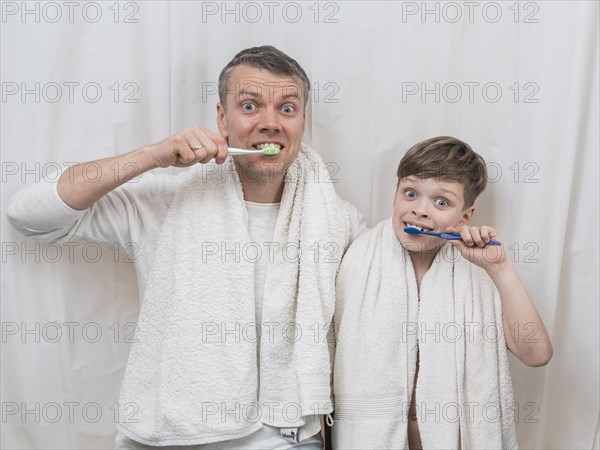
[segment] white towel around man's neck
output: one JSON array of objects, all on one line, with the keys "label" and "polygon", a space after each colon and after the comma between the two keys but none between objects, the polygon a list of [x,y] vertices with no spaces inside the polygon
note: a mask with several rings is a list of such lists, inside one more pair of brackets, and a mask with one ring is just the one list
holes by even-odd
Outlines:
[{"label": "white towel around man's neck", "polygon": [[[141,307],[137,338],[131,349],[120,396],[121,420],[118,426],[122,433],[134,440],[154,446],[199,444],[235,439],[251,434],[265,424],[283,427],[304,426],[306,416],[331,412],[329,344],[324,333],[332,320],[335,297],[335,278],[341,256],[349,244],[350,234],[349,218],[330,182],[322,159],[304,143],[298,157],[288,169],[273,242],[268,248],[250,241],[242,187],[231,158],[222,167],[214,164],[193,166],[176,195],[164,223]],[[254,264],[258,250],[270,258],[265,285],[262,334],[258,334],[255,322]],[[257,372],[257,345],[260,349],[260,381]]]},{"label": "white towel around man's neck", "polygon": [[416,391],[416,404],[421,442],[426,449],[505,449],[516,449],[513,396],[505,342],[502,332],[502,314],[499,294],[484,270],[468,262],[448,242],[438,253],[431,267],[422,279],[419,293],[411,257],[396,238],[390,218],[357,239],[345,255],[338,275],[335,320],[337,336],[334,370],[335,421],[332,432],[334,449],[408,449],[407,419],[413,388],[419,351],[419,368]]}]

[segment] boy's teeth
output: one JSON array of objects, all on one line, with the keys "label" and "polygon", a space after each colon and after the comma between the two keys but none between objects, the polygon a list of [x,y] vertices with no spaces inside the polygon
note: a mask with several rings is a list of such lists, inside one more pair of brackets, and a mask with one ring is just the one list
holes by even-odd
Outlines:
[{"label": "boy's teeth", "polygon": [[427,231],[427,230],[421,227],[415,225],[409,224],[411,223],[406,223],[407,226],[418,229],[421,231]]}]

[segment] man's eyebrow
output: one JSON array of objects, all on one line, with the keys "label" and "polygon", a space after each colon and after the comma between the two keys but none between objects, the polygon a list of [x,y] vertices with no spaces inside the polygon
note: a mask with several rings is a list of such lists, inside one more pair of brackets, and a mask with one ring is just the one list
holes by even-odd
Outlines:
[{"label": "man's eyebrow", "polygon": [[[239,94],[244,99],[250,98],[259,99],[262,97],[262,92],[257,92],[251,89],[242,89]],[[282,100],[286,100],[292,99],[300,101],[301,97],[297,92],[289,92],[291,93],[286,93],[282,95]]]},{"label": "man's eyebrow", "polygon": [[240,91],[240,95],[247,97],[260,98],[261,96],[261,94],[252,90],[245,88]]}]

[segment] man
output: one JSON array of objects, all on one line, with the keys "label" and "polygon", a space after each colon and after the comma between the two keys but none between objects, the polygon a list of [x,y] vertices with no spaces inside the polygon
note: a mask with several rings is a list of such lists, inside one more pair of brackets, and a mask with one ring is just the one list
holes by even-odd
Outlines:
[{"label": "man", "polygon": [[[119,156],[68,167],[55,185],[31,186],[13,197],[8,210],[9,221],[24,234],[51,243],[76,239],[118,244],[138,243],[140,251],[136,267],[142,300],[137,341],[132,346],[121,390],[117,448],[141,448],[173,446],[224,448],[322,448],[319,419],[333,410],[330,400],[330,356],[327,332],[333,315],[335,277],[342,254],[352,240],[367,227],[356,209],[338,198],[324,171],[317,168],[324,163],[310,147],[302,143],[310,83],[299,63],[271,46],[244,49],[220,72],[217,111],[218,134],[202,127],[191,127],[162,141]],[[275,156],[256,154],[228,157],[228,148],[258,149],[267,144],[275,145],[281,151]],[[154,168],[191,167],[181,176],[146,174]],[[91,184],[86,171],[92,163],[99,174]],[[144,172],[138,183],[125,183]]]}]

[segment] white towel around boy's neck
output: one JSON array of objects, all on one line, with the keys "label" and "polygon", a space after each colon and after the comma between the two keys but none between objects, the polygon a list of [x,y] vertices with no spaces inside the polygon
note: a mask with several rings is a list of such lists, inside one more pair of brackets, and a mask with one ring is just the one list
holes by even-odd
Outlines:
[{"label": "white towel around boy's neck", "polygon": [[[118,426],[122,433],[134,440],[151,445],[190,445],[235,439],[251,434],[265,423],[282,427],[304,426],[305,416],[332,412],[330,385],[330,354],[324,332],[332,318],[335,298],[335,277],[339,265],[325,257],[341,258],[349,242],[349,220],[331,183],[327,182],[323,161],[309,146],[302,144],[301,152],[288,170],[272,247],[259,249],[269,253],[270,262],[265,285],[262,335],[257,337],[254,291],[254,258],[259,244],[250,242],[247,226],[248,218],[241,186],[231,158],[222,167],[215,164],[194,166],[186,175],[165,219],[140,311],[137,338],[131,349],[120,396],[121,420]],[[260,381],[257,374],[257,345],[260,349]]]},{"label": "white towel around boy's neck", "polygon": [[425,449],[471,448],[476,449],[517,449],[512,389],[505,342],[502,332],[502,315],[499,294],[484,270],[468,262],[448,242],[438,253],[431,267],[423,278],[418,292],[414,270],[410,256],[397,239],[393,229],[392,220],[388,219],[357,239],[345,255],[339,272],[335,317],[337,337],[334,371],[335,421],[332,432],[334,448],[354,449],[407,448],[407,418],[415,377],[418,348],[420,360],[416,391],[417,416],[422,444]]}]

